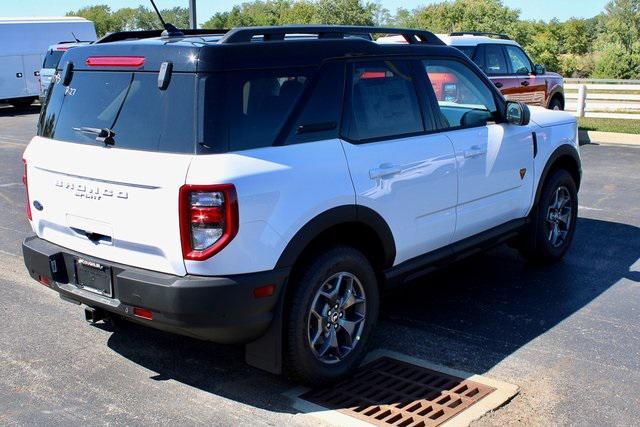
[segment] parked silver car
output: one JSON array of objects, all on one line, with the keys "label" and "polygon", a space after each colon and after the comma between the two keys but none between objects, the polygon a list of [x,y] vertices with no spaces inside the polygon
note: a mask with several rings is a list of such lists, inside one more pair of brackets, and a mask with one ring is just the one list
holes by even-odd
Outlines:
[{"label": "parked silver car", "polygon": [[43,103],[46,98],[47,91],[52,78],[55,74],[60,60],[65,52],[69,49],[80,46],[84,46],[92,43],[93,42],[78,41],[76,42],[62,42],[49,46],[49,47],[43,61],[42,67],[39,73],[40,79],[40,102]]}]

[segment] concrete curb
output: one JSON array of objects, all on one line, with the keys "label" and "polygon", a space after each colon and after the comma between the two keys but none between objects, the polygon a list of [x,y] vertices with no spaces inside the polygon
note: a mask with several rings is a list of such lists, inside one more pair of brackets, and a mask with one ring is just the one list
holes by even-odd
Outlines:
[{"label": "concrete curb", "polygon": [[579,141],[581,145],[593,143],[623,145],[629,145],[640,146],[640,135],[620,133],[604,132],[579,130]]}]

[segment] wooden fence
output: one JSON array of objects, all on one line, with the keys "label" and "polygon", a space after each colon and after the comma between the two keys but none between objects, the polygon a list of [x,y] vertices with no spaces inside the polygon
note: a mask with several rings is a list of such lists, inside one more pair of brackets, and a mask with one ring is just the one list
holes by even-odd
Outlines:
[{"label": "wooden fence", "polygon": [[579,117],[587,117],[621,119],[640,119],[640,80],[610,80],[588,79],[565,79],[565,95],[566,101],[565,110],[572,112]]}]

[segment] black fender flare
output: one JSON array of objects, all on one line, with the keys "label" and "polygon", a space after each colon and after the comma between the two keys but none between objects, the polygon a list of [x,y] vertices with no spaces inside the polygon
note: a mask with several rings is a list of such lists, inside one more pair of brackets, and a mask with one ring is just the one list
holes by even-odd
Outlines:
[{"label": "black fender flare", "polygon": [[300,229],[288,243],[277,262],[275,268],[281,268],[292,267],[298,258],[313,240],[332,227],[343,223],[360,223],[372,229],[382,243],[384,264],[383,269],[393,265],[396,254],[395,242],[390,228],[386,221],[376,212],[370,208],[358,205],[344,205],[329,209],[311,219]]},{"label": "black fender flare", "polygon": [[543,187],[549,174],[555,167],[560,160],[564,158],[570,158],[575,164],[577,170],[576,185],[579,190],[580,186],[580,183],[582,175],[582,170],[580,157],[577,149],[571,145],[565,144],[560,146],[549,156],[540,178],[536,191],[534,201],[534,206],[537,206],[540,199]]}]

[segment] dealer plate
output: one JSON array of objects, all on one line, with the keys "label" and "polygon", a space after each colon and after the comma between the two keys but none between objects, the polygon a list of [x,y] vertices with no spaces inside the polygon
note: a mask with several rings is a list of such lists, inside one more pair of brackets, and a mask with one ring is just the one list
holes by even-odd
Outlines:
[{"label": "dealer plate", "polygon": [[111,268],[93,261],[86,260],[78,257],[75,261],[77,286],[86,290],[102,295],[112,297],[113,294],[112,287]]}]

